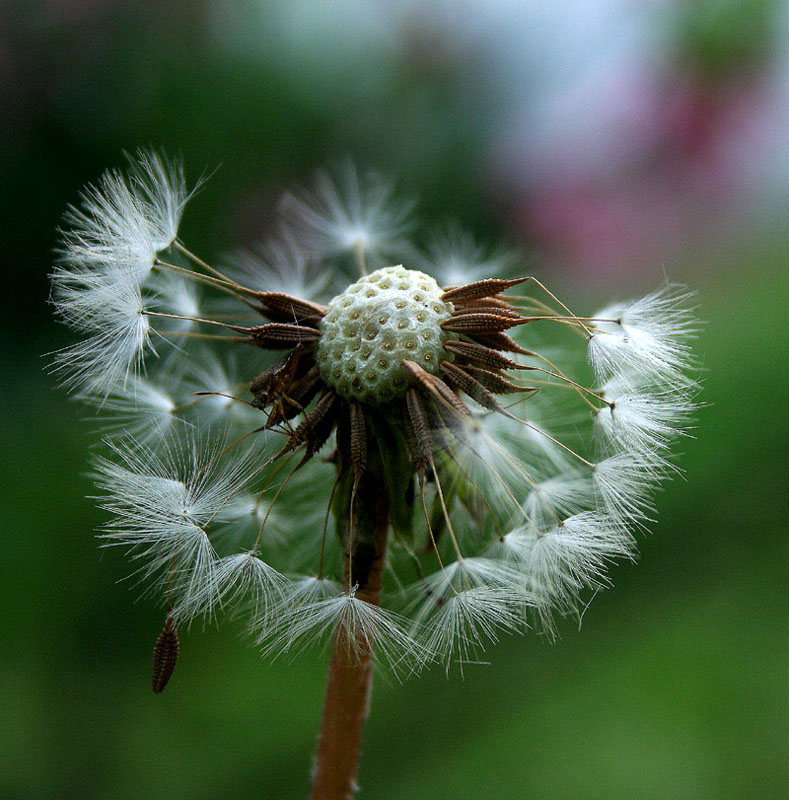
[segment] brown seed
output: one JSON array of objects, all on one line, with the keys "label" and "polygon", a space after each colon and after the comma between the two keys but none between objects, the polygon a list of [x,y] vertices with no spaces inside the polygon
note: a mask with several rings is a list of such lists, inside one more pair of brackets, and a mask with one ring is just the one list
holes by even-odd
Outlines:
[{"label": "brown seed", "polygon": [[255,295],[260,302],[260,310],[262,314],[275,322],[315,322],[321,319],[327,312],[327,307],[293,297],[284,293],[272,292],[260,292]]},{"label": "brown seed", "polygon": [[432,442],[421,399],[417,390],[410,386],[406,393],[406,441],[411,459],[419,474],[421,484],[424,477],[424,471],[427,467],[432,457]]},{"label": "brown seed", "polygon": [[495,394],[532,393],[538,390],[534,387],[526,387],[513,383],[497,373],[471,365],[463,365],[463,369],[470,374],[481,384],[486,388]]},{"label": "brown seed", "polygon": [[317,342],[320,338],[320,331],[315,328],[295,324],[279,323],[275,322],[251,328],[236,329],[249,334],[252,343],[264,349],[284,349],[293,347],[299,344],[307,344]]},{"label": "brown seed", "polygon": [[288,387],[286,392],[278,397],[270,412],[267,420],[266,427],[271,428],[295,417],[308,406],[321,386],[320,377],[317,367],[313,365],[304,375]]},{"label": "brown seed", "polygon": [[355,402],[351,402],[350,407],[350,458],[354,473],[357,477],[364,473],[367,467],[367,439],[365,419],[361,405]]},{"label": "brown seed", "polygon": [[453,305],[456,310],[461,309],[466,310],[473,307],[486,308],[511,308],[513,307],[505,296],[494,296],[496,297],[474,298],[453,301]]},{"label": "brown seed", "polygon": [[174,619],[169,615],[155,644],[153,653],[152,674],[152,688],[154,693],[158,694],[163,691],[170,679],[175,668],[179,652],[179,638]]},{"label": "brown seed", "polygon": [[305,440],[305,452],[304,456],[299,464],[300,467],[307,463],[322,447],[328,439],[338,422],[340,415],[341,401],[336,396],[328,412],[319,419],[315,424],[312,431],[308,435]]},{"label": "brown seed", "polygon": [[452,316],[440,326],[445,330],[470,335],[497,333],[525,323],[524,319],[518,315],[516,319],[508,314],[493,312],[482,312],[480,313],[460,313]]},{"label": "brown seed", "polygon": [[253,405],[262,410],[278,396],[285,393],[296,375],[302,353],[302,347],[298,344],[290,353],[279,359],[251,382],[250,390],[254,397]]},{"label": "brown seed", "polygon": [[401,369],[420,386],[440,405],[453,411],[459,416],[467,416],[471,414],[454,392],[439,378],[429,373],[413,361],[404,360],[401,365]]},{"label": "brown seed", "polygon": [[528,276],[515,279],[510,280],[500,279],[486,279],[478,281],[458,287],[447,289],[443,294],[441,300],[452,302],[463,300],[492,296],[529,280]]},{"label": "brown seed", "polygon": [[534,353],[521,347],[518,343],[506,334],[499,332],[494,333],[477,333],[471,334],[472,338],[478,343],[489,348],[505,352],[509,352],[529,356],[534,356]]},{"label": "brown seed", "polygon": [[451,362],[443,361],[440,366],[443,372],[452,385],[464,392],[485,408],[499,412],[504,411],[493,394],[473,377],[462,369]]},{"label": "brown seed", "polygon": [[480,344],[458,340],[449,340],[444,343],[444,349],[454,354],[458,355],[489,369],[528,369],[515,361],[504,356],[495,350]]},{"label": "brown seed", "polygon": [[454,304],[455,314],[481,313],[493,313],[502,314],[513,319],[520,319],[522,316],[520,312],[503,299],[487,298],[486,299]]},{"label": "brown seed", "polygon": [[[337,397],[333,390],[329,390],[321,397],[313,408],[305,414],[304,419],[290,435],[285,445],[275,457],[279,458],[302,444],[308,443],[308,452],[310,458],[327,439],[336,421],[335,408]],[[320,444],[315,446],[319,440]],[[328,430],[325,429],[328,423]]]}]

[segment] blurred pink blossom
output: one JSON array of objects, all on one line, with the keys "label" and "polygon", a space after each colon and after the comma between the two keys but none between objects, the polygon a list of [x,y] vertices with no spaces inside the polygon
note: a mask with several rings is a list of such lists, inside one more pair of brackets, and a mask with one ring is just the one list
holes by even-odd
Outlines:
[{"label": "blurred pink blossom", "polygon": [[765,94],[759,74],[738,75],[724,83],[712,83],[690,73],[668,71],[654,76],[634,75],[628,80],[616,75],[608,87],[597,91],[598,123],[591,131],[572,127],[567,133],[519,149],[517,141],[498,155],[498,181],[510,199],[516,228],[551,254],[554,260],[579,269],[616,273],[647,257],[652,264],[671,258],[700,236],[709,235],[735,212],[759,179],[759,154],[763,152],[769,133]]}]

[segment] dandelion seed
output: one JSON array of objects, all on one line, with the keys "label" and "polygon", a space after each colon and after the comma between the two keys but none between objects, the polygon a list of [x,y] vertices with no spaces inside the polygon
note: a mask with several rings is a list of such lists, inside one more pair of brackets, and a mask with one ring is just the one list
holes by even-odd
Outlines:
[{"label": "dandelion seed", "polygon": [[102,413],[100,418],[103,431],[108,434],[116,433],[128,435],[146,445],[154,442],[165,436],[172,425],[177,423],[177,402],[172,395],[148,378],[135,376],[124,382],[116,382],[107,394],[92,394],[87,392],[78,396],[81,400],[96,407]]},{"label": "dandelion seed", "polygon": [[596,465],[593,472],[593,478],[605,510],[614,520],[623,524],[636,523],[649,520],[648,514],[653,513],[652,495],[662,473],[662,460],[657,454],[643,453],[621,453],[603,460]]},{"label": "dandelion seed", "polygon": [[456,661],[461,664],[468,661],[473,652],[484,648],[485,642],[497,642],[499,633],[506,631],[512,632],[524,627],[524,610],[536,602],[517,570],[506,560],[476,557],[459,560],[428,576],[416,589],[418,610],[414,617],[414,628],[426,650],[444,662],[447,669]]},{"label": "dandelion seed", "polygon": [[630,380],[637,385],[644,381],[655,381],[662,385],[689,386],[686,376],[690,355],[688,340],[695,332],[695,324],[688,306],[689,294],[680,288],[670,286],[636,301],[609,306],[594,316],[599,320],[593,323],[588,354],[599,380],[604,380],[613,375]]},{"label": "dandelion seed", "polygon": [[358,598],[353,590],[330,597],[317,599],[310,603],[302,603],[296,614],[286,614],[278,627],[280,631],[273,639],[267,650],[288,652],[296,645],[305,648],[325,639],[327,633],[333,633],[335,640],[341,641],[347,661],[352,664],[373,652],[394,669],[408,669],[425,658],[424,648],[407,632],[405,620],[392,612]]},{"label": "dandelion seed", "polygon": [[612,379],[603,386],[601,393],[610,404],[603,406],[595,416],[595,431],[598,435],[602,449],[651,454],[668,449],[676,435],[685,433],[690,418],[695,409],[695,403],[683,395],[667,389],[653,390],[646,388],[632,389],[618,379]]},{"label": "dandelion seed", "polygon": [[539,605],[545,607],[556,606],[561,612],[574,609],[580,592],[583,588],[607,586],[606,568],[614,559],[631,557],[632,540],[624,527],[596,511],[577,513],[546,529],[541,529],[531,525],[522,527],[507,534],[503,542],[496,544],[492,551],[512,561],[524,577],[526,586],[540,601]]},{"label": "dandelion seed", "polygon": [[221,558],[217,566],[217,585],[222,604],[232,607],[242,602],[247,605],[245,610],[254,618],[265,617],[272,606],[282,596],[282,588],[286,581],[282,575],[253,552],[247,552]]},{"label": "dandelion seed", "polygon": [[96,287],[89,290],[92,312],[89,318],[71,302],[66,308],[63,315],[75,323],[75,327],[90,334],[87,339],[55,353],[53,371],[64,375],[63,384],[70,389],[80,387],[89,395],[107,395],[117,386],[123,386],[129,378],[137,375],[141,369],[145,350],[149,347],[151,331],[148,319],[143,313],[142,299],[138,287],[120,275],[111,292],[108,286]]},{"label": "dandelion seed", "polygon": [[151,231],[151,237],[157,252],[170,246],[176,238],[184,208],[195,189],[187,190],[182,163],[177,159],[169,159],[160,153],[150,150],[139,150],[136,159],[129,158],[131,169],[129,175],[129,184],[134,194],[142,203],[147,213],[146,218]]},{"label": "dandelion seed", "polygon": [[246,399],[249,378],[244,374],[245,364],[232,353],[219,353],[202,346],[195,349],[193,356],[185,366],[179,396],[189,418],[204,424],[231,424],[240,429],[250,430],[259,419],[259,411],[247,404]]},{"label": "dandelion seed", "polygon": [[[84,192],[79,206],[70,208],[65,217],[60,250],[60,262],[52,274],[54,304],[61,317],[76,329],[89,334],[89,338],[56,354],[55,369],[65,375],[64,383],[70,388],[83,387],[88,394],[107,394],[140,371],[146,351],[151,349],[151,326],[145,284],[151,279],[158,253],[172,244],[188,197],[180,165],[153,152],[140,151],[127,176],[118,171],[107,171],[96,186],[89,186]],[[160,292],[179,311],[195,312],[194,290],[180,285],[171,277],[163,287],[149,286],[152,299]]]},{"label": "dandelion seed", "polygon": [[332,272],[314,259],[297,240],[292,232],[285,229],[280,236],[266,242],[254,252],[238,252],[229,259],[230,263],[227,274],[249,288],[261,291],[278,292],[306,300],[317,301],[324,299],[325,293],[332,279]]},{"label": "dandelion seed", "polygon": [[105,492],[101,506],[116,516],[103,528],[106,544],[123,546],[131,550],[136,560],[142,559],[145,563],[142,569],[143,578],[153,578],[175,606],[173,614],[180,619],[191,619],[199,613],[210,613],[219,599],[217,584],[217,558],[206,528],[211,525],[233,494],[243,486],[255,469],[248,453],[221,465],[217,459],[222,449],[221,442],[206,448],[193,438],[184,446],[175,445],[160,455],[138,442],[129,439],[110,445],[120,464],[103,456],[95,460],[97,485]]},{"label": "dandelion seed", "polygon": [[130,168],[127,176],[117,170],[107,170],[95,186],[88,186],[82,194],[79,205],[70,207],[64,220],[60,253],[64,267],[54,273],[55,282],[73,282],[87,277],[86,273],[110,276],[114,270],[129,269],[138,280],[150,272],[157,254],[171,245],[175,239],[182,214],[189,197],[180,163],[152,151],[140,150],[135,157],[129,157]]},{"label": "dandelion seed", "polygon": [[481,279],[508,273],[516,261],[515,254],[502,248],[489,248],[479,243],[471,233],[462,229],[458,224],[453,222],[434,231],[428,240],[424,262],[424,268],[444,286],[456,286],[468,284]]},{"label": "dandelion seed", "polygon": [[528,495],[524,504],[527,515],[532,523],[541,527],[554,524],[588,507],[592,501],[594,488],[589,475],[580,473],[576,470],[568,470],[534,485]]},{"label": "dandelion seed", "polygon": [[412,228],[411,217],[414,202],[397,199],[389,182],[374,173],[359,174],[351,162],[346,162],[335,177],[326,172],[318,172],[313,189],[290,193],[283,198],[280,208],[293,232],[293,237],[318,258],[340,254],[358,254],[371,265],[378,265],[386,258],[395,259],[412,253],[413,249],[406,237]]},{"label": "dandelion seed", "polygon": [[186,282],[179,277],[169,274],[156,285],[158,299],[157,308],[161,310],[186,318],[173,321],[172,328],[176,330],[187,331],[193,328],[195,324],[190,318],[200,317],[199,295],[195,285]]},{"label": "dandelion seed", "polygon": [[436,612],[426,624],[426,631],[422,639],[426,652],[439,654],[448,672],[452,663],[456,662],[462,665],[470,662],[475,652],[484,649],[485,643],[497,643],[499,634],[516,632],[523,627],[522,600],[518,594],[501,588],[486,586],[478,586],[454,593]]}]

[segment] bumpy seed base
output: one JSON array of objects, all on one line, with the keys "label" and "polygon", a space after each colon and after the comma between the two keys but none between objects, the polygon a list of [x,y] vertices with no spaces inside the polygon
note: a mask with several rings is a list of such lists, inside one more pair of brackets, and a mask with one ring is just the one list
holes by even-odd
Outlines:
[{"label": "bumpy seed base", "polygon": [[409,382],[401,367],[402,360],[413,360],[431,373],[437,373],[440,361],[450,359],[442,344],[448,337],[440,327],[451,315],[454,307],[440,299],[443,291],[433,278],[421,272],[397,266],[381,269],[361,278],[332,300],[321,323],[321,336],[317,348],[317,362],[323,381],[344,397],[374,404],[385,402],[405,392]]}]

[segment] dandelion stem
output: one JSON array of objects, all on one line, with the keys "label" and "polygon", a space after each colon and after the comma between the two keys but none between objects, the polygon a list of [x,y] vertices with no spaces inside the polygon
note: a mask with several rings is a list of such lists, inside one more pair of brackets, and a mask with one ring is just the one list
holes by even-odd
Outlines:
[{"label": "dandelion stem", "polygon": [[606,400],[598,393],[569,378],[559,371],[554,371],[539,367],[530,367],[529,369],[554,377],[562,381],[572,388],[577,391],[582,400],[584,400],[591,409],[598,410],[595,406],[586,399],[586,394],[611,407],[611,402]]},{"label": "dandelion stem", "polygon": [[526,427],[543,436],[584,464],[591,469],[595,469],[595,464],[582,457],[582,456],[560,441],[539,428],[525,421],[521,420],[519,421]]},{"label": "dandelion stem", "polygon": [[229,336],[220,334],[215,335],[211,334],[205,334],[193,332],[173,331],[166,331],[164,332],[157,332],[160,336],[167,337],[193,338],[194,339],[240,343],[247,343],[248,339],[244,337]]},{"label": "dandelion stem", "polygon": [[431,453],[429,462],[436,486],[438,496],[447,527],[457,558],[459,562],[463,562],[463,556],[453,527],[451,521],[446,504],[443,491],[433,458]]},{"label": "dandelion stem", "polygon": [[[354,631],[341,627],[335,634],[332,657],[329,668],[321,729],[314,764],[311,800],[345,800],[352,797],[356,786],[356,774],[360,754],[362,734],[368,711],[373,671],[373,650],[370,642],[365,636],[351,642]],[[359,482],[356,502],[361,506],[354,519],[355,541],[371,542],[373,546],[373,559],[361,582],[358,571],[354,579],[357,585],[355,597],[361,601],[380,606],[381,584],[389,524],[389,501],[384,485],[368,470]],[[346,572],[351,567],[346,557]]]}]

